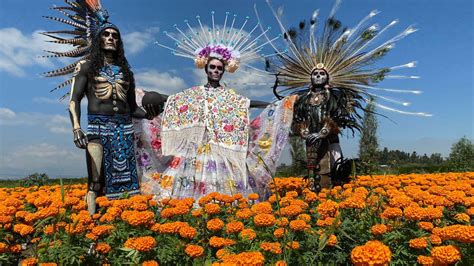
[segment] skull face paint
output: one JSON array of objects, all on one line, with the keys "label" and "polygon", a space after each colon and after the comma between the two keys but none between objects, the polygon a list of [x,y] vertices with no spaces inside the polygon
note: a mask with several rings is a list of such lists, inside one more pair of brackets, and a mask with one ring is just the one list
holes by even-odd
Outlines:
[{"label": "skull face paint", "polygon": [[221,79],[225,71],[224,66],[224,65],[220,60],[216,59],[210,59],[206,67],[206,71],[209,83],[210,82],[219,82]]},{"label": "skull face paint", "polygon": [[312,86],[319,87],[321,87],[327,84],[329,78],[327,72],[323,69],[315,69],[311,74],[311,82]]},{"label": "skull face paint", "polygon": [[116,51],[118,46],[119,39],[119,35],[118,31],[112,28],[108,28],[104,30],[103,30],[101,34],[101,47],[103,50],[110,51]]}]

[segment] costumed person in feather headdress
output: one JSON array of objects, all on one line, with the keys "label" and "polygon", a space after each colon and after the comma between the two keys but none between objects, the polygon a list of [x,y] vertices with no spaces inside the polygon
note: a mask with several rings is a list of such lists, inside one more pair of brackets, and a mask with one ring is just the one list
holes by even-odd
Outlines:
[{"label": "costumed person in feather headdress", "polygon": [[[375,88],[374,84],[386,78],[402,78],[406,76],[391,76],[387,74],[392,70],[404,67],[414,67],[415,62],[393,67],[377,67],[373,64],[388,53],[400,39],[416,31],[412,26],[396,36],[375,46],[371,46],[381,34],[399,21],[395,20],[379,31],[377,24],[366,26],[366,22],[380,12],[374,10],[353,28],[343,28],[340,21],[336,20],[334,16],[340,2],[335,0],[335,4],[328,18],[325,22],[321,34],[317,33],[318,10],[313,13],[309,25],[303,20],[297,27],[289,29],[282,25],[281,16],[282,10],[276,11],[269,5],[284,36],[284,48],[280,48],[273,42],[274,51],[285,50],[267,61],[268,69],[278,77],[273,91],[280,100],[286,95],[297,95],[294,110],[292,133],[301,137],[305,142],[307,170],[311,188],[318,192],[323,188],[329,188],[331,184],[338,185],[349,181],[352,162],[343,158],[338,136],[342,129],[349,129],[353,132],[361,129],[361,116],[358,111],[365,111],[364,104],[370,102],[371,97],[386,100],[406,106],[408,104],[385,97],[373,94],[370,90],[413,93],[417,94],[420,91],[415,91]],[[424,113],[412,113],[374,103],[379,108],[404,114],[428,116]],[[418,78],[412,75],[405,78]]]},{"label": "costumed person in feather headdress", "polygon": [[180,40],[165,31],[165,34],[176,42],[176,49],[157,43],[160,46],[171,50],[175,55],[192,59],[197,67],[208,77],[205,85],[193,87],[168,97],[163,113],[159,118],[162,127],[145,128],[141,131],[149,134],[143,136],[142,144],[160,140],[160,146],[150,144],[148,149],[140,151],[146,157],[168,156],[168,167],[161,171],[152,165],[143,170],[144,176],[142,186],[144,193],[153,193],[157,198],[170,197],[189,197],[197,199],[208,193],[217,192],[230,195],[238,193],[245,195],[256,191],[263,197],[269,193],[270,174],[265,168],[274,169],[287,139],[292,117],[292,103],[285,105],[283,101],[268,107],[264,110],[263,115],[252,122],[249,121],[249,108],[262,106],[258,102],[250,100],[223,85],[222,79],[225,72],[233,73],[248,62],[261,56],[260,52],[265,45],[278,38],[259,44],[258,39],[262,34],[255,38],[251,36],[258,28],[258,24],[250,31],[243,30],[248,17],[240,28],[234,27],[236,16],[231,17],[226,13],[223,25],[214,25],[214,12],[212,12],[212,26],[204,27],[198,15],[199,28],[194,28],[185,20],[189,32],[185,33],[176,26]]},{"label": "costumed person in feather headdress", "polygon": [[[52,38],[54,43],[74,45],[75,49],[68,52],[47,51],[52,54],[46,57],[67,57],[80,58],[79,60],[63,68],[45,73],[45,76],[50,77],[73,74],[71,78],[57,87],[59,89],[71,83],[69,106],[69,112],[73,130],[74,142],[77,147],[86,150],[86,156],[88,175],[88,193],[86,197],[89,212],[93,214],[96,210],[95,197],[104,195],[111,199],[116,199],[125,194],[134,195],[140,192],[136,166],[134,147],[134,132],[132,118],[152,118],[154,114],[148,114],[136,104],[134,77],[124,53],[123,43],[118,27],[108,21],[108,14],[98,0],[65,1],[69,5],[65,7],[52,7],[68,18],[45,17],[52,20],[64,23],[75,28],[71,30],[44,32],[43,34]],[[86,133],[81,126],[81,101],[84,97],[88,97],[87,112],[88,124]],[[71,39],[60,37],[64,35],[75,35]]]}]

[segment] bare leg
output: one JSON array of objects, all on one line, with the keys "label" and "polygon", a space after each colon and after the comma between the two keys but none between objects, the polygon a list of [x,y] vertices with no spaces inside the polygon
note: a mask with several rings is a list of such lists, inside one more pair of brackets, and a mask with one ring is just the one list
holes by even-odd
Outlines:
[{"label": "bare leg", "polygon": [[96,213],[96,206],[95,201],[98,194],[102,189],[103,178],[102,171],[103,152],[103,148],[98,139],[92,140],[87,144],[87,165],[89,177],[88,184],[88,192],[86,196],[86,201],[90,215]]}]

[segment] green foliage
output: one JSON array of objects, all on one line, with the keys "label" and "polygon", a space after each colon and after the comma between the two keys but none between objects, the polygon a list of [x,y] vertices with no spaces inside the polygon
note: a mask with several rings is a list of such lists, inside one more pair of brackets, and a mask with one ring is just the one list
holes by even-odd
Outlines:
[{"label": "green foliage", "polygon": [[453,171],[474,171],[474,145],[470,139],[464,137],[452,145],[451,150],[449,157],[449,163]]}]

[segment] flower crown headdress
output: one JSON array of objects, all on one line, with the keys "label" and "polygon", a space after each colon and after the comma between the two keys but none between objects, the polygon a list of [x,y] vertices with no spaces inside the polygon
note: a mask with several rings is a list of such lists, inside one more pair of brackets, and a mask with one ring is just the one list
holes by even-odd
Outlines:
[{"label": "flower crown headdress", "polygon": [[258,43],[260,38],[272,28],[269,27],[256,37],[252,35],[261,26],[257,23],[249,32],[244,29],[249,19],[248,15],[240,27],[235,27],[236,23],[237,15],[235,14],[229,19],[230,13],[226,11],[224,22],[222,28],[215,23],[214,11],[211,11],[212,26],[204,26],[199,15],[195,17],[199,25],[193,29],[188,20],[183,20],[187,28],[186,33],[175,24],[174,26],[178,34],[174,34],[164,31],[164,34],[175,42],[175,49],[155,41],[155,45],[171,50],[174,55],[191,59],[193,58],[196,68],[204,68],[210,58],[216,58],[224,62],[226,71],[234,73],[241,65],[265,55],[259,54],[264,46],[272,42],[281,37],[280,35],[261,44]]},{"label": "flower crown headdress", "polygon": [[[46,58],[57,58],[61,57],[80,58],[72,63],[58,69],[42,73],[46,77],[55,77],[72,74],[77,64],[81,61],[89,58],[93,42],[97,35],[103,30],[107,28],[112,28],[119,31],[117,26],[108,21],[109,16],[107,10],[103,8],[99,0],[74,0],[76,1],[64,0],[66,6],[54,6],[50,8],[57,11],[62,14],[65,18],[49,16],[43,16],[48,19],[65,24],[73,28],[64,30],[42,32],[42,34],[52,39],[49,42],[68,45],[72,45],[74,49],[64,52],[46,50],[49,55],[42,56]],[[72,83],[73,76],[55,87],[52,91],[62,88]],[[70,93],[67,93],[60,98],[63,99]]]}]

